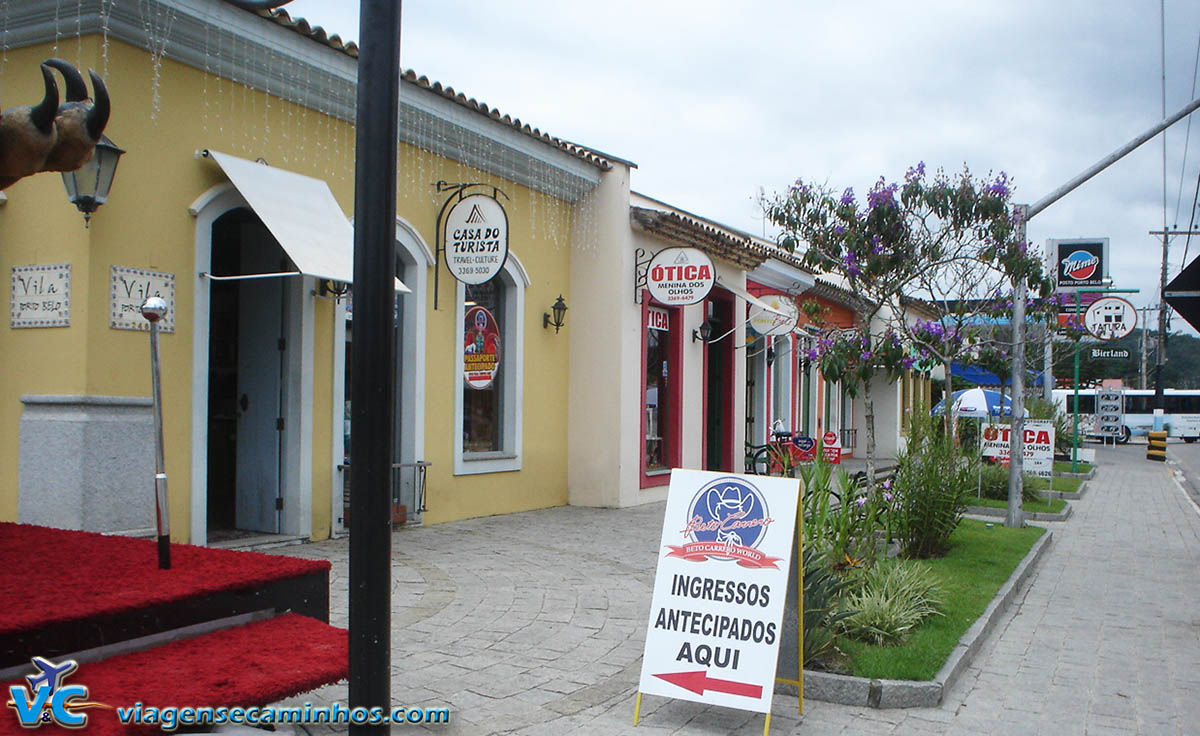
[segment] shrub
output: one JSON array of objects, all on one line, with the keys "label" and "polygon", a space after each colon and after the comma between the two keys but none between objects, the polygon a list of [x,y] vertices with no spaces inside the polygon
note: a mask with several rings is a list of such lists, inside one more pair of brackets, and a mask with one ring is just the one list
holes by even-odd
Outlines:
[{"label": "shrub", "polygon": [[[1069,453],[1072,447],[1073,427],[1073,422],[1070,414],[1060,410],[1055,404],[1041,399],[1033,398],[1026,401],[1030,419],[1052,420],[1055,431],[1055,455],[1059,456]],[[1083,431],[1081,426],[1081,437]]]},{"label": "shrub", "polygon": [[945,550],[950,535],[958,525],[968,499],[976,490],[977,459],[959,453],[950,439],[941,435],[939,421],[924,411],[914,411],[909,429],[907,448],[901,454],[893,485],[895,498],[891,516],[891,527],[900,545],[901,555],[911,558],[926,558],[938,555]]},{"label": "shrub", "polygon": [[861,492],[846,473],[819,460],[808,466],[801,466],[800,473],[805,485],[804,508],[804,541],[826,555],[833,570],[837,570],[871,564],[879,555],[878,538],[885,528],[885,520],[892,494],[885,489],[878,489],[873,493]]},{"label": "shrub", "polygon": [[842,597],[842,610],[851,613],[838,623],[839,630],[849,637],[876,645],[899,644],[924,620],[930,616],[939,614],[942,596],[934,576],[927,568],[914,561],[896,561],[891,563],[878,565],[861,573],[857,586]]},{"label": "shrub", "polygon": [[[1009,471],[1008,467],[999,464],[983,463],[979,480],[979,495],[985,498],[1008,501],[1008,483]],[[1022,500],[1026,502],[1030,502],[1040,500],[1041,496],[1026,482],[1023,486]]]},{"label": "shrub", "polygon": [[836,628],[841,621],[855,612],[841,605],[841,596],[851,583],[848,579],[835,573],[829,565],[825,554],[808,544],[804,544],[802,553],[803,585],[803,654],[805,667],[815,660],[825,659],[836,653]]}]

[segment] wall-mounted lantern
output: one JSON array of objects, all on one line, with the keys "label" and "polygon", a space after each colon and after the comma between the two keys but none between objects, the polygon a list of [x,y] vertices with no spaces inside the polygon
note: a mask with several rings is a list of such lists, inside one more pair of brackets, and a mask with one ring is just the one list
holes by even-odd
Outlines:
[{"label": "wall-mounted lantern", "polygon": [[694,342],[698,341],[706,344],[711,338],[714,331],[713,323],[711,319],[706,319],[698,328],[693,330],[692,338]]},{"label": "wall-mounted lantern", "polygon": [[553,326],[557,334],[560,329],[565,323],[565,314],[568,308],[561,294],[560,294],[551,308],[552,313],[544,313],[543,327],[545,329]]},{"label": "wall-mounted lantern", "polygon": [[124,152],[104,135],[100,140],[96,145],[92,158],[79,169],[62,173],[63,182],[69,199],[85,216],[85,228],[89,224],[91,215],[105,202],[109,194],[119,159]]}]

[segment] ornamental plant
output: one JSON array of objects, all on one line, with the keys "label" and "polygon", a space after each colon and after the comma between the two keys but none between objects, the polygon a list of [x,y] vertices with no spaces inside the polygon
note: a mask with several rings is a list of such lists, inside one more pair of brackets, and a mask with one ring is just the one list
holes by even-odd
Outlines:
[{"label": "ornamental plant", "polygon": [[863,571],[852,589],[842,597],[841,610],[851,613],[838,623],[838,630],[848,637],[877,645],[893,645],[902,643],[917,626],[931,616],[939,615],[944,596],[931,569],[911,560],[896,560]]},{"label": "ornamental plant", "polygon": [[889,510],[894,496],[888,488],[881,488],[862,492],[846,473],[819,459],[815,463],[799,466],[805,492],[803,502],[803,538],[805,543],[822,552],[832,569],[839,572],[873,565],[883,553],[879,542],[886,537]]},{"label": "ornamental plant", "polygon": [[[901,183],[879,178],[860,204],[852,187],[840,191],[799,180],[767,205],[767,217],[780,228],[779,246],[800,256],[807,267],[835,275],[860,304],[854,329],[825,329],[817,349],[823,374],[829,379],[861,385],[864,404],[868,485],[874,488],[875,454],[874,411],[870,380],[881,370],[894,377],[915,365],[927,369],[936,363],[946,365],[968,352],[978,350],[984,340],[979,318],[996,310],[1004,282],[1019,278],[1036,281],[1039,296],[1049,296],[1049,288],[1026,242],[1015,243],[1019,223],[1010,204],[1012,185],[1006,174],[976,178],[966,168],[954,177],[940,170],[931,176],[922,162],[908,171]],[[906,316],[924,312],[921,321]]]},{"label": "ornamental plant", "polygon": [[948,546],[949,538],[960,522],[969,498],[975,494],[978,475],[978,460],[973,453],[960,454],[951,437],[925,410],[914,412],[909,427],[907,446],[898,459],[898,466],[893,483],[895,499],[891,512],[891,529],[900,546],[900,555],[907,558],[928,558],[942,554]]}]

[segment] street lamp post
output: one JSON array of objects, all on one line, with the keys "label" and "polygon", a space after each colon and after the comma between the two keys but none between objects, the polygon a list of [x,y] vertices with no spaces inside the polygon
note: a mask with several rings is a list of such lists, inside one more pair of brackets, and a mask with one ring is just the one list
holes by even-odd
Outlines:
[{"label": "street lamp post", "polygon": [[142,315],[149,323],[153,403],[155,454],[156,459],[155,476],[155,490],[158,564],[161,570],[171,569],[169,512],[163,431],[161,385],[161,376],[158,341],[159,323],[166,315],[168,308],[167,302],[161,297],[153,296],[146,299],[141,308]]}]

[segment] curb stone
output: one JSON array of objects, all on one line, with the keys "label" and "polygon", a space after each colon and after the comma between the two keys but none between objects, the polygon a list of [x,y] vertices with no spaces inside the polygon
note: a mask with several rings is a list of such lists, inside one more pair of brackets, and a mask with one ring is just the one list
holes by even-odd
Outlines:
[{"label": "curb stone", "polygon": [[1037,491],[1043,498],[1058,498],[1068,500],[1080,500],[1089,488],[1089,481],[1084,480],[1080,485],[1076,491],[1072,492],[1060,491]]},{"label": "curb stone", "polygon": [[[1071,516],[1072,510],[1071,505],[1067,504],[1062,512],[1057,513],[1041,512],[1023,512],[1026,521],[1065,521]],[[978,517],[999,518],[1004,519],[1007,514],[1007,510],[990,507],[968,506],[965,513]]]},{"label": "curb stone", "polygon": [[[981,615],[963,635],[933,680],[924,681],[871,679],[804,670],[804,696],[810,699],[846,705],[879,708],[937,707],[941,704],[945,691],[950,688],[979,651],[986,636],[992,631],[1000,617],[1013,601],[1017,592],[1024,584],[1051,543],[1053,533],[1047,530],[1033,546]],[[797,688],[793,685],[776,682],[775,692],[796,696]]]}]

